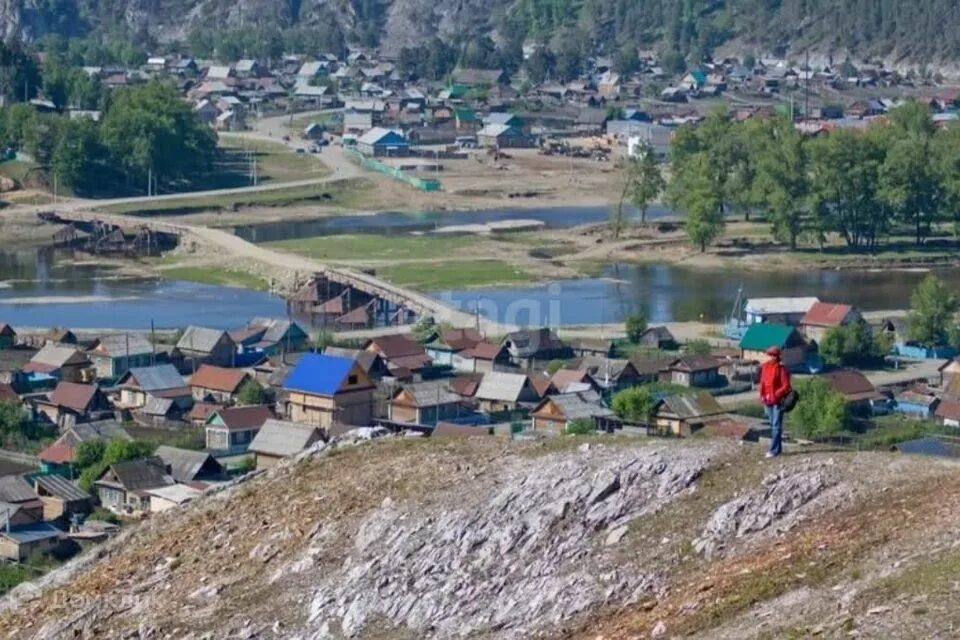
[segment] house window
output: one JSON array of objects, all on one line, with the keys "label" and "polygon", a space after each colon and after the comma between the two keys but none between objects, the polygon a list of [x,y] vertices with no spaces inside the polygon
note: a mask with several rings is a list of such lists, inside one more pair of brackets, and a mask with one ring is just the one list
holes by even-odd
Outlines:
[{"label": "house window", "polygon": [[357,375],[349,375],[348,378],[348,385],[354,385],[358,383],[358,379]]}]

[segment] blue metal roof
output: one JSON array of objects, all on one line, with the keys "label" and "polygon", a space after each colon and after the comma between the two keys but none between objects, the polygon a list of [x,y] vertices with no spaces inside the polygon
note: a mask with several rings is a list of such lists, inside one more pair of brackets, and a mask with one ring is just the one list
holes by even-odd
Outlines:
[{"label": "blue metal roof", "polygon": [[39,522],[11,527],[11,532],[0,531],[0,535],[8,538],[20,544],[24,544],[61,536],[63,532],[46,522]]},{"label": "blue metal roof", "polygon": [[344,380],[354,366],[355,362],[352,358],[310,353],[302,357],[286,379],[283,385],[285,389],[299,391],[321,395],[333,395],[339,390]]}]

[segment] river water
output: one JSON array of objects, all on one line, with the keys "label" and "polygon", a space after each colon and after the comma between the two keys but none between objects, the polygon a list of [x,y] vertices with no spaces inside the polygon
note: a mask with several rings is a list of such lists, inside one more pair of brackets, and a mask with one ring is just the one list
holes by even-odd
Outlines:
[{"label": "river water", "polygon": [[78,329],[91,328],[150,329],[152,320],[156,329],[176,328],[194,324],[223,329],[237,328],[254,316],[283,317],[287,312],[283,299],[265,292],[179,281],[118,277],[111,268],[89,262],[75,264],[65,253],[43,250],[18,252],[0,251],[0,324],[8,323],[16,327],[38,327],[65,326]]},{"label": "river water", "polygon": [[[512,324],[569,325],[621,322],[630,312],[642,308],[651,322],[688,321],[696,320],[723,321],[729,317],[741,286],[745,297],[796,296],[815,296],[825,301],[851,303],[865,311],[900,309],[908,307],[912,289],[926,274],[922,271],[882,271],[822,270],[786,272],[763,272],[728,269],[695,269],[669,264],[612,264],[605,268],[600,277],[550,282],[526,287],[500,287],[481,289],[432,292],[439,298],[469,311],[474,311],[478,306],[485,317]],[[960,268],[936,270],[954,289],[960,291]]]}]

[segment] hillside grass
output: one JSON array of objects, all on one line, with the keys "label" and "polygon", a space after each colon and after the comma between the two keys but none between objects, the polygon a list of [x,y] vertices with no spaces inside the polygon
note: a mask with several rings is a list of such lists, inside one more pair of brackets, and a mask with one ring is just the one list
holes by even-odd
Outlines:
[{"label": "hillside grass", "polygon": [[[316,155],[308,153],[298,154],[283,143],[244,139],[227,135],[220,135],[221,160],[217,163],[219,169],[248,176],[250,167],[247,152],[253,153],[257,163],[257,170],[260,183],[295,181],[322,177],[330,173],[329,169]],[[304,141],[304,148],[311,143]]]}]

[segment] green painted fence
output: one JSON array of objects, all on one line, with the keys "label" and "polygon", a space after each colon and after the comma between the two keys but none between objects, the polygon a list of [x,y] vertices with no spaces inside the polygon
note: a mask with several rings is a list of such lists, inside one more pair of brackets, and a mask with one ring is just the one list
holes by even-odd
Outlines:
[{"label": "green painted fence", "polygon": [[398,169],[383,163],[373,158],[365,156],[357,151],[349,149],[343,149],[347,154],[352,157],[364,168],[379,172],[411,185],[416,188],[428,192],[436,192],[441,190],[441,185],[439,181],[434,179],[426,179],[409,175]]}]

